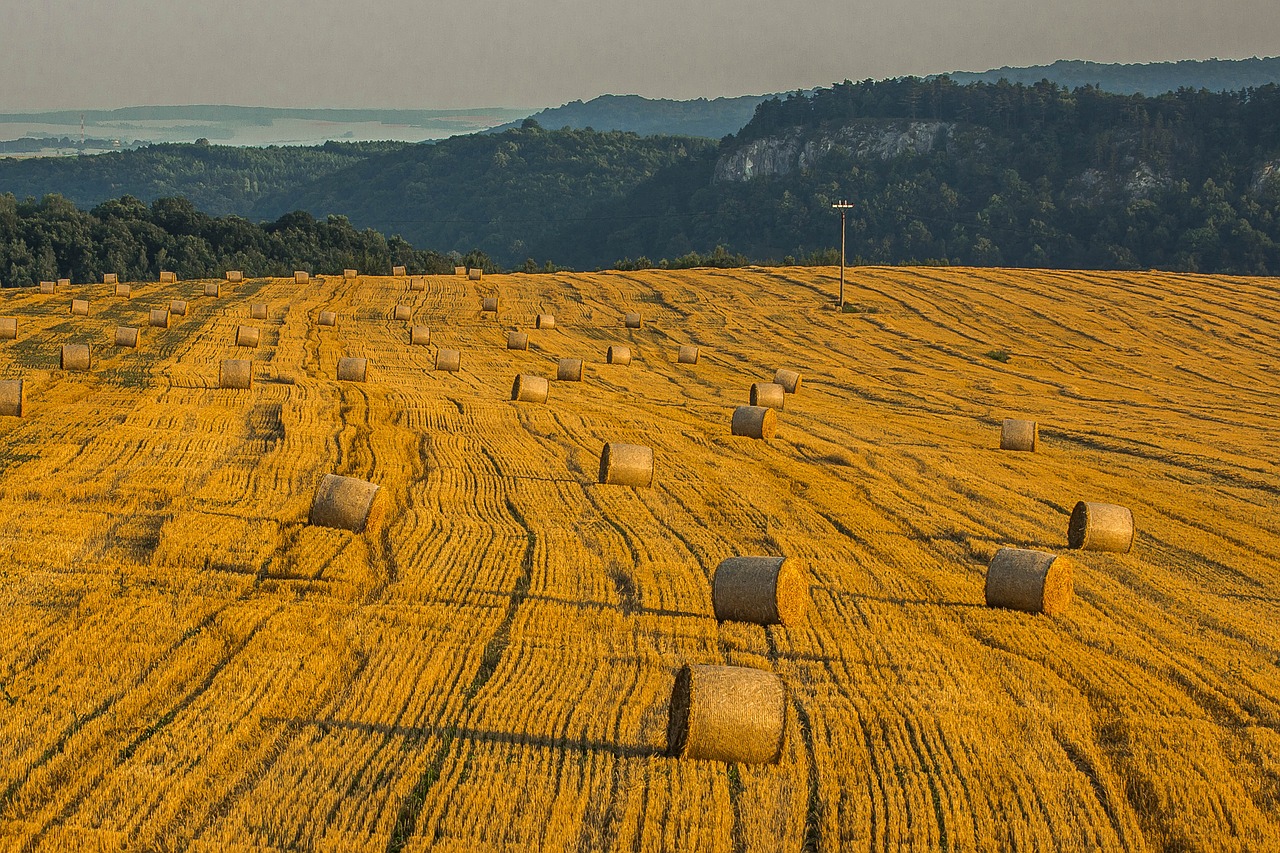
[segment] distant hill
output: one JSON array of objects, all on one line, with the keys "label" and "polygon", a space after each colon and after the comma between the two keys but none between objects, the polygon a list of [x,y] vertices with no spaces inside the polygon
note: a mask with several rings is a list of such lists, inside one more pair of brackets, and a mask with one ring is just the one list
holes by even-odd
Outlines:
[{"label": "distant hill", "polygon": [[1114,93],[1156,95],[1184,88],[1218,91],[1235,91],[1280,82],[1280,57],[1233,60],[1190,60],[1141,64],[1108,64],[1077,60],[1060,60],[1049,65],[1024,67],[1004,67],[981,72],[952,72],[946,76],[961,84],[977,82],[997,82],[1001,79],[1028,85],[1047,79],[1069,89],[1089,85]]},{"label": "distant hill", "polygon": [[[718,139],[736,132],[750,120],[757,104],[773,95],[752,95],[728,98],[685,100],[650,99],[635,95],[603,95],[585,102],[577,100],[558,107],[546,109],[529,116],[542,127],[551,130],[566,128],[632,132],[642,136],[655,135],[691,136]],[[520,126],[522,122],[517,121],[493,128],[490,132],[500,132]]]}]

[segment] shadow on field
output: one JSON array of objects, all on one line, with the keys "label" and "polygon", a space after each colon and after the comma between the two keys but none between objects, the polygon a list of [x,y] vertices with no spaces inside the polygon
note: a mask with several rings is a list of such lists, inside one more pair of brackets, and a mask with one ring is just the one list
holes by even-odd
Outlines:
[{"label": "shadow on field", "polygon": [[565,606],[583,610],[621,610],[627,615],[647,615],[705,619],[715,617],[710,613],[691,612],[656,608],[648,608],[637,605],[626,607],[614,602],[604,602],[575,600],[541,594],[531,594],[524,595],[522,601],[526,602],[533,601]]},{"label": "shadow on field", "polygon": [[905,605],[925,605],[949,608],[985,608],[985,604],[980,602],[964,601],[942,601],[925,599],[867,595],[836,590],[825,587],[813,586],[812,590],[816,591],[820,590],[835,598],[857,601],[867,601],[904,606]]}]

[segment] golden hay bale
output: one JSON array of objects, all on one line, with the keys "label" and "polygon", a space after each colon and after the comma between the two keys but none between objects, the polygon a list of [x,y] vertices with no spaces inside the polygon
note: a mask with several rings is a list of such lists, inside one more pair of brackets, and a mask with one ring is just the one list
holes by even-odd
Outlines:
[{"label": "golden hay bale", "polygon": [[516,376],[512,388],[511,397],[512,401],[543,403],[547,401],[549,390],[549,381],[544,377],[521,374]]},{"label": "golden hay bale", "polygon": [[116,327],[114,343],[116,347],[138,348],[140,341],[140,330],[135,327]]},{"label": "golden hay bale", "polygon": [[225,274],[226,280],[230,282],[239,282],[243,281],[244,276],[242,271],[238,270],[228,270]]},{"label": "golden hay bale", "polygon": [[119,281],[117,273],[103,273],[103,284],[117,284]]},{"label": "golden hay bale", "polygon": [[1038,442],[1038,423],[1035,421],[1015,419],[1004,419],[1002,423],[1000,449],[1007,450],[1035,452]]},{"label": "golden hay bale", "polygon": [[168,271],[161,271],[159,274],[159,281],[162,283],[177,283],[177,278],[176,273]]},{"label": "golden hay bale", "polygon": [[79,371],[87,371],[91,369],[91,353],[89,344],[66,344],[61,347],[60,356],[60,368],[64,370]]},{"label": "golden hay bale", "polygon": [[221,287],[219,282],[206,282],[203,287],[203,295],[210,297],[220,297],[221,293]]},{"label": "golden hay bale", "polygon": [[801,374],[795,371],[783,368],[780,368],[776,370],[773,382],[783,387],[786,393],[790,394],[794,394],[798,392],[802,383],[802,378]]},{"label": "golden hay bale", "polygon": [[410,280],[409,289],[411,292],[416,291],[425,291],[425,284],[426,286],[425,278],[417,277]]},{"label": "golden hay bale", "polygon": [[89,301],[86,299],[73,299],[71,303],[70,314],[76,316],[89,316]]},{"label": "golden hay bale", "polygon": [[731,429],[732,435],[767,440],[773,438],[776,432],[776,415],[774,409],[764,406],[741,406],[736,408],[732,416]]},{"label": "golden hay bale", "polygon": [[338,359],[336,377],[340,381],[365,382],[367,377],[368,359],[359,357],[342,357]]},{"label": "golden hay bale", "polygon": [[483,270],[480,268],[467,268],[467,276],[469,280],[476,281],[481,280],[483,275]]},{"label": "golden hay bale", "polygon": [[430,328],[424,325],[416,325],[411,327],[410,334],[410,341],[411,345],[429,345],[431,337]]},{"label": "golden hay bale", "polygon": [[1073,592],[1073,563],[1069,558],[1033,550],[1006,547],[999,549],[988,565],[985,587],[985,598],[987,607],[1002,607],[1033,613],[1052,615],[1063,613],[1068,609]]},{"label": "golden hay bale", "polygon": [[220,362],[218,383],[220,388],[229,389],[251,389],[253,380],[252,360],[247,359],[227,359]]},{"label": "golden hay bale", "polygon": [[25,387],[23,378],[14,380],[0,380],[0,416],[23,417],[25,399]]},{"label": "golden hay bale", "polygon": [[1114,504],[1079,501],[1075,506],[1070,517],[1068,529],[1068,546],[1073,549],[1126,553],[1130,552],[1135,536],[1135,525],[1132,511],[1126,507]]},{"label": "golden hay bale", "polygon": [[453,349],[438,349],[436,355],[436,360],[435,369],[448,372],[458,372],[460,368],[461,354],[459,350]]},{"label": "golden hay bale", "polygon": [[337,313],[332,311],[320,311],[319,314],[317,324],[320,326],[327,326],[336,327],[337,321]]},{"label": "golden hay bale", "polygon": [[526,332],[512,331],[508,333],[507,345],[507,349],[512,350],[528,350],[528,336]]},{"label": "golden hay bale", "polygon": [[0,340],[15,340],[17,336],[18,321],[16,317],[4,317],[0,319]]},{"label": "golden hay bale", "polygon": [[411,321],[412,317],[412,306],[401,304],[397,304],[394,309],[393,318],[396,321]]},{"label": "golden hay bale", "polygon": [[310,276],[309,272],[297,270],[299,271],[294,271],[294,277],[295,283],[304,283],[309,281]]},{"label": "golden hay bale", "polygon": [[638,329],[642,328],[643,322],[641,315],[635,312],[625,314],[624,321],[625,328],[632,329]]},{"label": "golden hay bale", "polygon": [[[152,308],[149,313],[149,326],[154,327],[167,329],[169,326],[171,309],[167,310],[163,308]],[[183,303],[183,313],[185,313],[185,303]]]},{"label": "golden hay bale", "polygon": [[358,275],[358,271],[354,269],[343,269],[343,275],[344,279],[355,279]]},{"label": "golden hay bale", "polygon": [[127,284],[117,283],[114,288],[114,295],[118,297],[131,298],[131,285]]},{"label": "golden hay bale", "polygon": [[778,674],[745,667],[705,665],[686,665],[677,674],[671,696],[667,739],[669,756],[727,762],[754,763],[775,763],[782,752],[785,718],[785,692]]},{"label": "golden hay bale", "polygon": [[268,307],[266,303],[250,303],[249,315],[251,319],[260,320],[266,320],[268,317]]},{"label": "golden hay bale", "polygon": [[56,293],[56,283],[53,281],[39,281],[39,292],[42,294],[52,294]]},{"label": "golden hay bale", "polygon": [[697,364],[699,359],[699,347],[691,345],[683,345],[679,347],[677,357],[677,363],[684,364]]},{"label": "golden hay bale", "polygon": [[557,381],[582,381],[583,373],[583,360],[580,358],[567,358],[559,358],[557,369]]},{"label": "golden hay bale", "polygon": [[652,485],[654,474],[654,454],[652,448],[646,446],[622,443],[607,443],[602,450],[598,476],[598,483],[639,487],[648,487]]},{"label": "golden hay bale", "polygon": [[170,301],[169,312],[174,315],[181,316],[185,316],[187,312],[187,302],[183,300],[174,299]]},{"label": "golden hay bale", "polygon": [[57,281],[57,287],[69,287],[72,281],[68,278],[58,278]]},{"label": "golden hay bale", "polygon": [[455,266],[454,270],[455,276],[465,276],[469,273],[465,266]]},{"label": "golden hay bale", "polygon": [[393,266],[392,275],[394,277],[406,277],[406,266]]},{"label": "golden hay bale", "polygon": [[776,383],[754,383],[750,386],[749,401],[751,406],[767,407],[780,410],[784,409],[786,392],[783,385]]},{"label": "golden hay bale", "polygon": [[318,487],[309,513],[308,524],[346,530],[361,534],[366,528],[376,524],[377,516],[374,510],[374,504],[379,488],[376,484],[354,478],[325,474]]},{"label": "golden hay bale", "polygon": [[715,617],[721,621],[749,622],[762,625],[795,624],[803,617],[807,587],[803,572],[797,560],[783,557],[763,556],[728,557],[719,564],[712,579],[712,594]]},{"label": "golden hay bale", "polygon": [[608,364],[630,365],[632,358],[630,347],[616,345],[608,346],[606,355]]},{"label": "golden hay bale", "polygon": [[235,337],[235,345],[238,346],[254,348],[258,347],[260,340],[260,329],[255,327],[243,326],[238,326]]},{"label": "golden hay bale", "polygon": [[551,329],[555,328],[555,319],[554,315],[548,314],[537,314],[535,321],[535,328],[540,329]]},{"label": "golden hay bale", "polygon": [[482,301],[482,312],[497,312],[499,308],[499,301],[497,296],[485,297]]}]

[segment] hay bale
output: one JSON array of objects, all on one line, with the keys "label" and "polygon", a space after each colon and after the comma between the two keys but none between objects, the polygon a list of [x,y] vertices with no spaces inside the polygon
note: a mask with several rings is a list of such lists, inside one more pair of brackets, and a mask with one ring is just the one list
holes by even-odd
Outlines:
[{"label": "hay bale", "polygon": [[91,353],[89,344],[66,344],[61,346],[60,357],[60,369],[74,371],[87,371],[91,369]]},{"label": "hay bale", "polygon": [[1000,449],[1005,450],[1035,452],[1038,442],[1038,425],[1037,421],[1014,419],[1004,419],[1002,423]]},{"label": "hay bale", "polygon": [[209,297],[220,297],[221,293],[220,282],[206,282],[203,287],[203,295]]},{"label": "hay bale", "polygon": [[557,369],[557,381],[582,381],[583,373],[583,360],[580,358],[567,358],[559,358]]},{"label": "hay bale", "polygon": [[469,280],[474,281],[482,280],[483,275],[483,270],[480,268],[468,268],[466,273]]},{"label": "hay bale", "polygon": [[103,284],[117,284],[119,281],[117,273],[103,273]]},{"label": "hay bale", "polygon": [[24,412],[25,398],[25,387],[23,378],[14,380],[0,380],[0,416],[22,417]]},{"label": "hay bale", "polygon": [[750,386],[749,397],[750,406],[766,407],[779,410],[784,409],[786,392],[784,386],[778,383],[754,383]]},{"label": "hay bale", "polygon": [[528,337],[527,333],[518,331],[512,331],[508,333],[507,345],[507,349],[512,350],[528,350]]},{"label": "hay bale", "polygon": [[411,327],[410,332],[410,341],[411,345],[429,345],[431,338],[430,327],[423,325],[416,325]]},{"label": "hay bale", "polygon": [[[152,308],[149,313],[149,325],[153,327],[167,329],[169,326],[171,309],[157,308]],[[185,313],[185,303],[183,303],[183,313]]]},{"label": "hay bale", "polygon": [[260,340],[260,329],[255,327],[243,326],[238,326],[235,337],[235,345],[245,347],[254,348],[258,347]]},{"label": "hay bale", "polygon": [[392,275],[394,277],[405,277],[407,273],[406,272],[406,266],[393,266]]},{"label": "hay bale", "polygon": [[598,483],[639,487],[648,487],[652,485],[654,474],[654,454],[652,449],[646,446],[622,443],[607,443],[602,450],[598,476]]},{"label": "hay bale", "polygon": [[641,315],[635,312],[625,314],[624,319],[624,327],[630,329],[638,329],[642,328],[643,322]]},{"label": "hay bale", "polygon": [[683,345],[679,347],[677,357],[677,363],[682,364],[697,364],[699,359],[699,347],[691,345]]},{"label": "hay bale", "polygon": [[250,303],[249,315],[251,319],[260,320],[266,320],[268,317],[268,307],[266,303]]},{"label": "hay bale", "polygon": [[70,286],[71,282],[70,278],[58,278],[57,281],[57,287],[65,288]]},{"label": "hay bale", "polygon": [[309,513],[308,524],[346,530],[356,533],[362,533],[369,527],[376,525],[377,517],[374,506],[379,486],[359,479],[331,474],[325,474],[318,487]]},{"label": "hay bale", "polygon": [[554,315],[548,314],[537,314],[535,321],[535,328],[540,329],[555,329],[555,319]]},{"label": "hay bale", "polygon": [[343,269],[343,279],[355,279],[358,275],[358,271],[354,269]]},{"label": "hay bale", "polygon": [[72,316],[89,316],[89,301],[86,299],[73,299],[71,303],[70,312]]},{"label": "hay bale", "polygon": [[39,281],[39,292],[42,294],[52,294],[56,293],[56,283],[53,281]]},{"label": "hay bale", "polygon": [[438,349],[436,355],[435,369],[448,372],[458,372],[460,368],[461,354],[459,350],[453,349]]},{"label": "hay bale", "polygon": [[4,317],[0,319],[0,340],[16,340],[17,336],[18,321],[16,317]]},{"label": "hay bale", "polygon": [[241,282],[244,278],[243,272],[239,270],[229,270],[225,272],[225,277],[228,282]]},{"label": "hay bale", "polygon": [[764,406],[741,406],[736,408],[732,416],[731,429],[733,435],[767,440],[773,438],[776,432],[776,415],[774,409]]},{"label": "hay bale", "polygon": [[321,310],[319,314],[317,322],[318,326],[325,326],[336,327],[337,319],[337,313],[332,311],[325,311]]},{"label": "hay bale", "polygon": [[469,273],[465,266],[455,266],[454,270],[455,276],[465,276]]},{"label": "hay bale", "polygon": [[1033,613],[1052,615],[1063,613],[1068,609],[1073,592],[1073,562],[1068,558],[1034,550],[1005,547],[999,550],[988,564],[985,587],[985,598],[987,607],[1002,607]]},{"label": "hay bale", "polygon": [[187,302],[183,300],[174,299],[170,301],[169,311],[172,315],[181,316],[185,316],[187,312]]},{"label": "hay bale", "polygon": [[365,382],[367,378],[368,359],[357,357],[342,357],[338,359],[336,376],[339,381]]},{"label": "hay bale", "polygon": [[161,271],[159,274],[159,279],[160,283],[176,283],[178,279],[177,278],[176,273],[169,271]]},{"label": "hay bale", "polygon": [[410,280],[409,289],[411,292],[418,291],[425,291],[425,278],[419,277]]},{"label": "hay bale", "polygon": [[397,304],[394,309],[393,318],[396,321],[412,321],[412,306],[401,304]]},{"label": "hay bale", "polygon": [[802,383],[802,375],[796,371],[780,368],[776,370],[773,382],[783,387],[786,393],[790,394],[794,394],[798,392]]},{"label": "hay bale", "polygon": [[808,585],[798,561],[784,557],[761,556],[728,557],[719,564],[712,578],[712,596],[715,615],[718,620],[745,622],[763,625],[796,624],[803,616]]},{"label": "hay bale", "polygon": [[1129,508],[1115,504],[1079,501],[1075,506],[1071,514],[1068,527],[1068,546],[1073,549],[1126,553],[1130,552],[1135,536],[1135,527],[1133,513]]},{"label": "hay bale", "polygon": [[218,384],[220,388],[248,390],[252,388],[253,376],[252,361],[248,359],[225,359],[220,362]]},{"label": "hay bale", "polygon": [[632,355],[630,348],[625,346],[613,345],[607,348],[606,358],[608,364],[628,365],[631,363]]},{"label": "hay bale", "polygon": [[135,327],[121,327],[116,327],[114,343],[116,347],[124,347],[137,349],[140,342],[140,330]]},{"label": "hay bale", "polygon": [[515,377],[511,394],[511,401],[543,403],[547,401],[549,390],[549,381],[544,377],[521,374]]},{"label": "hay bale", "polygon": [[499,307],[499,301],[497,296],[483,298],[482,303],[482,312],[497,312]]},{"label": "hay bale", "polygon": [[125,299],[131,298],[131,285],[127,284],[117,283],[114,288],[114,295],[118,297],[127,298]]},{"label": "hay bale", "polygon": [[309,272],[297,270],[299,271],[294,271],[294,277],[295,283],[304,283],[308,282],[310,277]]},{"label": "hay bale", "polygon": [[782,752],[785,717],[785,691],[778,674],[745,667],[705,665],[686,665],[677,674],[671,696],[667,739],[669,755],[673,757],[739,763],[775,763]]}]

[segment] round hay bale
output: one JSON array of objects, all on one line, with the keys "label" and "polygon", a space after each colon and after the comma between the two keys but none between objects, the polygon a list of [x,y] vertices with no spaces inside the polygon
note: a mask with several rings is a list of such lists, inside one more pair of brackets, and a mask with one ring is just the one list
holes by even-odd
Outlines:
[{"label": "round hay bale", "polygon": [[60,356],[60,369],[74,371],[87,371],[91,369],[91,352],[89,344],[66,344],[61,347]]},{"label": "round hay bale", "polygon": [[235,345],[240,346],[254,348],[258,347],[260,339],[260,329],[254,327],[242,326],[238,326],[235,337]]},{"label": "round hay bale", "polygon": [[221,284],[218,282],[205,282],[203,289],[203,294],[207,297],[220,297],[221,293]]},{"label": "round hay bale", "polygon": [[1016,419],[1004,419],[1002,423],[1000,449],[1005,450],[1035,452],[1038,442],[1038,425],[1036,421]]},{"label": "round hay bale", "polygon": [[548,314],[537,314],[535,321],[535,328],[540,329],[555,329],[555,319],[554,315]]},{"label": "round hay bale", "polygon": [[783,387],[786,393],[791,394],[797,393],[801,386],[802,382],[801,374],[795,371],[783,368],[780,368],[776,370],[773,382]]},{"label": "round hay bale", "polygon": [[243,271],[237,270],[228,270],[225,274],[226,280],[230,282],[242,282],[244,277]]},{"label": "round hay bale", "polygon": [[268,317],[268,307],[266,303],[250,303],[249,315],[251,319],[260,320],[266,320]]},{"label": "round hay bale", "polygon": [[460,368],[461,354],[459,350],[453,349],[438,349],[436,355],[436,360],[435,369],[448,372],[458,372]]},{"label": "round hay bale", "polygon": [[582,381],[583,375],[583,360],[580,358],[567,358],[559,358],[557,369],[557,381]]},{"label": "round hay bale", "polygon": [[[169,327],[171,311],[163,308],[152,308],[149,313],[149,325],[153,327],[166,329]],[[185,304],[183,307],[185,312]]]},{"label": "round hay bale", "polygon": [[332,311],[320,311],[319,314],[317,324],[320,326],[325,326],[336,327],[337,319],[337,313]]},{"label": "round hay bale", "polygon": [[697,364],[699,359],[699,347],[691,345],[683,345],[679,347],[677,358],[677,363],[682,364]]},{"label": "round hay bale", "polygon": [[71,303],[70,312],[72,316],[89,316],[89,301],[86,299],[73,299]]},{"label": "round hay bale", "polygon": [[778,674],[745,667],[705,665],[686,665],[677,674],[671,696],[667,739],[669,756],[682,758],[758,764],[776,762],[782,751],[785,719],[785,690]]},{"label": "round hay bale", "polygon": [[309,281],[310,276],[308,271],[294,271],[294,277],[295,283],[304,283]]},{"label": "round hay bale", "polygon": [[52,294],[56,293],[56,283],[53,281],[39,281],[39,292],[42,294]]},{"label": "round hay bale", "polygon": [[187,301],[175,299],[170,302],[169,310],[170,314],[178,316],[185,316],[187,312]]},{"label": "round hay bale", "polygon": [[750,386],[749,397],[750,405],[771,408],[779,410],[784,409],[786,392],[784,386],[778,383],[754,383]]},{"label": "round hay bale", "polygon": [[469,273],[465,266],[455,266],[454,271],[455,276],[465,276]]},{"label": "round hay bale", "polygon": [[392,277],[406,277],[406,266],[393,266],[392,273]]},{"label": "round hay bale", "polygon": [[773,438],[776,432],[776,415],[774,409],[764,406],[741,406],[736,408],[732,416],[731,429],[732,435],[767,440]]},{"label": "round hay bale", "polygon": [[346,530],[359,534],[376,523],[377,516],[373,507],[380,486],[359,479],[331,474],[325,474],[318,487],[309,513],[308,524]]},{"label": "round hay bale", "polygon": [[425,284],[426,286],[425,278],[417,277],[410,280],[409,289],[411,292],[418,291],[425,291]]},{"label": "round hay bale", "polygon": [[630,347],[615,345],[607,347],[606,359],[608,364],[630,365],[632,358]]},{"label": "round hay bale", "polygon": [[512,401],[543,403],[547,401],[549,390],[549,381],[544,377],[521,374],[516,376],[512,388],[511,397]]},{"label": "round hay bale", "polygon": [[636,312],[631,312],[624,315],[624,327],[630,329],[638,329],[642,328],[643,322],[641,315]]},{"label": "round hay bale", "polygon": [[18,321],[16,317],[5,317],[0,319],[0,340],[15,340],[17,336]]},{"label": "round hay bale", "polygon": [[140,330],[135,327],[116,327],[114,343],[116,347],[138,348],[140,341]]},{"label": "round hay bale", "polygon": [[798,560],[783,557],[763,556],[728,557],[719,564],[712,579],[712,596],[716,620],[745,622],[763,625],[785,624],[789,625],[798,623],[804,614],[807,585]]},{"label": "round hay bale", "polygon": [[528,350],[528,336],[526,332],[512,331],[508,333],[507,345],[507,349],[512,350]]},{"label": "round hay bale", "polygon": [[23,378],[14,380],[0,380],[0,416],[23,417],[25,401],[25,387]]},{"label": "round hay bale", "polygon": [[72,281],[68,278],[58,278],[57,283],[58,287],[69,287]]},{"label": "round hay bale", "polygon": [[169,271],[161,271],[159,274],[159,281],[162,283],[176,283],[178,279],[176,273]]},{"label": "round hay bale", "polygon": [[482,301],[482,312],[497,312],[499,303],[498,297],[494,296],[492,297],[485,297]]},{"label": "round hay bale", "polygon": [[131,298],[131,285],[118,283],[114,287],[114,295],[118,297],[127,298],[125,299]]},{"label": "round hay bale", "polygon": [[408,305],[398,304],[394,308],[393,319],[396,321],[412,321],[412,307]]},{"label": "round hay bale", "polygon": [[481,280],[483,275],[483,270],[479,268],[469,268],[467,271],[467,276],[469,280],[476,281]]},{"label": "round hay bale", "polygon": [[367,377],[368,359],[356,357],[342,357],[338,359],[336,376],[339,381],[365,382]]},{"label": "round hay bale", "polygon": [[1075,506],[1070,517],[1068,529],[1068,546],[1073,549],[1125,553],[1130,552],[1135,536],[1135,527],[1133,513],[1129,508],[1115,504],[1079,501]]},{"label": "round hay bale", "polygon": [[1068,558],[1034,550],[1005,547],[999,550],[988,564],[985,587],[985,598],[987,607],[1003,607],[1031,613],[1060,614],[1068,609],[1073,592],[1073,562]]},{"label": "round hay bale", "polygon": [[358,277],[358,271],[354,269],[343,269],[343,279],[354,279]]},{"label": "round hay bale", "polygon": [[225,359],[220,362],[218,384],[220,388],[229,389],[251,389],[253,380],[253,362],[248,359]]},{"label": "round hay bale", "polygon": [[423,325],[416,325],[411,327],[410,332],[410,341],[411,345],[429,345],[431,338],[430,327]]},{"label": "round hay bale", "polygon": [[103,284],[115,284],[119,282],[118,273],[103,273]]},{"label": "round hay bale", "polygon": [[607,443],[602,450],[597,481],[601,484],[621,485],[636,487],[651,487],[654,477],[654,454],[652,448],[640,445],[621,443]]}]

